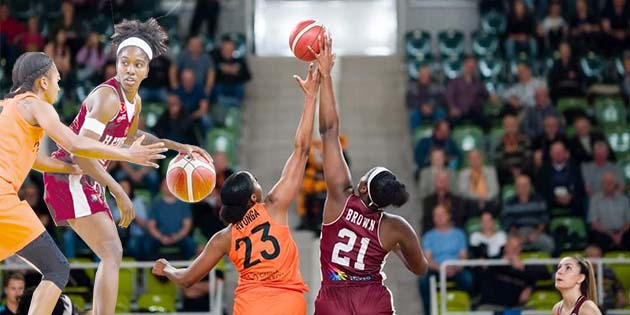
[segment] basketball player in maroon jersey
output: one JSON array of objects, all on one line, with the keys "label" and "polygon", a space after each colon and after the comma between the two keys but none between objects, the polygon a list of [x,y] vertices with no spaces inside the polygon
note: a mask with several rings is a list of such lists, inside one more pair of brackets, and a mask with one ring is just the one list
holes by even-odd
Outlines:
[{"label": "basketball player in maroon jersey", "polygon": [[[126,227],[133,221],[134,215],[132,203],[122,188],[106,171],[109,161],[103,160],[99,161],[74,157],[61,147],[52,157],[64,161],[74,160],[87,175],[73,175],[50,173],[44,174],[45,190],[45,200],[57,225],[70,225],[101,260],[96,273],[94,288],[93,311],[94,315],[108,315],[114,313],[118,291],[118,273],[123,251],[116,227],[106,202],[104,193],[106,186],[115,198],[121,213],[120,226]],[[116,76],[96,87],[83,102],[80,110],[70,127],[75,133],[95,139],[112,146],[120,146],[131,143],[142,136],[145,143],[162,142],[168,149],[191,153],[195,151],[212,161],[211,157],[203,149],[158,138],[138,129],[139,116],[141,109],[141,100],[137,92],[141,83],[147,76],[151,59],[164,53],[167,48],[166,44],[167,36],[154,18],[145,22],[125,20],[116,25],[112,40],[117,50]],[[178,236],[168,236],[174,239]]]},{"label": "basketball player in maroon jersey", "polygon": [[597,294],[594,270],[590,261],[584,259],[578,256],[563,257],[558,264],[555,276],[555,286],[562,296],[562,300],[554,305],[552,312],[553,315],[601,315],[602,313],[596,304],[597,298]]},{"label": "basketball player in maroon jersey", "polygon": [[325,35],[324,45],[320,49],[320,54],[316,54],[321,78],[319,122],[320,134],[323,142],[324,166],[324,173],[328,191],[323,214],[323,226],[321,232],[320,257],[322,285],[315,303],[315,315],[394,314],[393,299],[391,293],[383,284],[385,277],[383,270],[385,257],[392,251],[398,255],[408,269],[416,275],[426,274],[428,264],[420,245],[419,239],[411,226],[404,218],[382,211],[387,206],[399,207],[407,202],[409,195],[404,185],[398,181],[392,172],[383,167],[374,167],[364,175],[354,190],[347,163],[345,162],[339,140],[339,119],[334,99],[331,72],[335,57],[332,51],[332,40]]}]

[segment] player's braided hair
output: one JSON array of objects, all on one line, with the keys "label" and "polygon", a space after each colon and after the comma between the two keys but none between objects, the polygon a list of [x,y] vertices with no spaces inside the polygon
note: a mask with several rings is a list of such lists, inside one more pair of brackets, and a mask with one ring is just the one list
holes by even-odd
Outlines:
[{"label": "player's braided hair", "polygon": [[381,209],[390,205],[397,207],[404,205],[409,200],[409,194],[406,189],[405,185],[398,181],[395,175],[388,171],[380,173],[374,177],[370,183],[370,187],[372,201]]},{"label": "player's braided hair", "polygon": [[35,81],[49,71],[54,64],[52,59],[44,53],[38,52],[27,52],[18,57],[13,67],[12,74],[12,80],[13,84],[8,94],[5,95],[5,98],[11,98],[26,92],[33,92]]},{"label": "player's braided hair", "polygon": [[154,58],[165,53],[167,49],[166,41],[168,40],[168,36],[161,28],[156,19],[150,17],[147,21],[143,22],[136,20],[124,20],[120,23],[114,26],[114,33],[111,37],[113,45],[115,48],[124,40],[131,37],[138,37],[145,41],[151,47]]}]

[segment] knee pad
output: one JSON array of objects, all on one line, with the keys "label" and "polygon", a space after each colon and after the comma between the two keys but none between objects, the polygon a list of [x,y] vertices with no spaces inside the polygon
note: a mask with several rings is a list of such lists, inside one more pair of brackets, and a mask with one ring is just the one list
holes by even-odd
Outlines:
[{"label": "knee pad", "polygon": [[69,279],[70,270],[70,266],[66,258],[62,256],[52,260],[46,266],[40,270],[43,275],[43,280],[53,282],[59,289],[63,290],[67,284]]}]

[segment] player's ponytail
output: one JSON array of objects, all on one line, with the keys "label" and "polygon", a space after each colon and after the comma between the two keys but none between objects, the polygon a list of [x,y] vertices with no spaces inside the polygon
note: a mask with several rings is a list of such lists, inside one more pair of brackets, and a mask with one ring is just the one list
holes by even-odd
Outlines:
[{"label": "player's ponytail", "polygon": [[249,209],[251,207],[250,200],[251,195],[254,193],[254,185],[251,176],[245,172],[238,172],[230,176],[225,180],[220,193],[223,205],[220,211],[219,215],[222,221],[226,224],[231,224],[240,221]]},{"label": "player's ponytail", "polygon": [[397,207],[404,205],[409,200],[409,194],[406,189],[405,185],[398,181],[395,175],[388,171],[384,171],[375,176],[369,183],[370,197],[372,202],[380,208],[386,207],[390,205]]},{"label": "player's ponytail", "polygon": [[589,300],[593,301],[597,303],[598,300],[596,286],[594,270],[592,265],[590,261],[583,258],[579,256],[573,256],[573,258],[577,260],[580,267],[580,273],[585,275],[585,279],[580,285],[580,290],[581,294],[585,296]]},{"label": "player's ponytail", "polygon": [[12,86],[8,94],[5,95],[5,98],[11,98],[23,93],[30,92],[34,92],[35,82],[36,80],[47,73],[54,64],[52,59],[44,53],[38,52],[26,52],[19,56],[14,65],[12,72]]}]

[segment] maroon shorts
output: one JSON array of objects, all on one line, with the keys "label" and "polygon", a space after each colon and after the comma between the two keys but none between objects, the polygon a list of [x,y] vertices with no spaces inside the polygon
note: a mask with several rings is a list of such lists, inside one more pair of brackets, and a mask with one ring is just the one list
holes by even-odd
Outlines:
[{"label": "maroon shorts", "polygon": [[318,295],[315,302],[315,315],[390,315],[395,314],[391,292],[383,285],[379,283],[374,284],[354,285],[327,285],[323,284],[319,291]]},{"label": "maroon shorts", "polygon": [[43,177],[45,186],[45,190],[44,199],[54,220],[57,225],[67,225],[67,220],[74,219],[91,215],[101,212],[107,212],[111,215],[105,199],[105,193],[103,188],[100,184],[89,177],[84,175],[74,175],[51,173],[44,173]]}]

